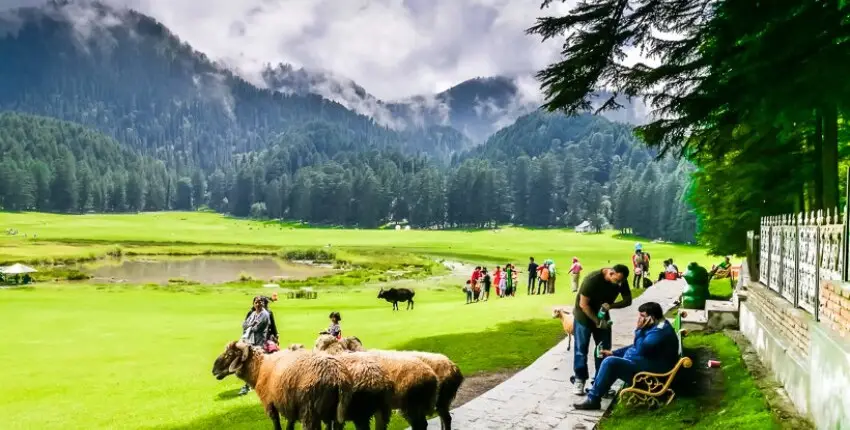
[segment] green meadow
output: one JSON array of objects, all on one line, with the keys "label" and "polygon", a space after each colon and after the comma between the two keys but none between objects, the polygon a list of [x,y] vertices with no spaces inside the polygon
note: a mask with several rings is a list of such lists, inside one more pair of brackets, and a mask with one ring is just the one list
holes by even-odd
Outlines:
[{"label": "green meadow", "polygon": [[[549,318],[552,305],[572,303],[575,298],[563,276],[554,295],[526,297],[523,276],[518,297],[466,305],[460,289],[464,278],[434,262],[438,259],[490,265],[512,262],[523,269],[530,255],[541,261],[550,257],[565,271],[573,255],[579,257],[587,270],[629,261],[635,240],[618,239],[611,233],[584,235],[564,230],[506,229],[474,231],[411,231],[310,228],[297,225],[235,219],[207,213],[166,213],[127,215],[59,215],[28,213],[0,213],[0,263],[23,262],[33,264],[44,272],[33,286],[0,290],[0,332],[4,345],[0,352],[0,368],[4,369],[0,406],[4,429],[63,427],[69,429],[125,428],[189,429],[208,428],[255,428],[269,425],[254,395],[236,396],[241,383],[233,377],[217,382],[211,374],[212,363],[228,341],[237,339],[253,294],[271,292],[259,282],[237,282],[220,285],[169,285],[98,284],[91,281],[70,282],[53,275],[84,260],[92,265],[118,255],[279,254],[296,249],[329,249],[366,275],[334,275],[339,282],[312,278],[298,285],[314,285],[319,292],[317,300],[282,299],[272,305],[282,342],[310,344],[326,325],[329,311],[341,311],[343,334],[359,336],[367,347],[431,350],[449,354],[467,375],[525,367],[562,338],[561,325]],[[706,265],[712,261],[699,247],[643,242],[656,263],[672,256],[683,269],[691,260]],[[386,285],[404,285],[417,289],[415,310],[392,312],[390,304],[376,298],[377,289]],[[375,275],[398,267],[426,269],[427,273],[394,280]],[[403,420],[393,419],[392,428],[405,428]],[[6,235],[7,228],[19,231],[17,235]]]}]

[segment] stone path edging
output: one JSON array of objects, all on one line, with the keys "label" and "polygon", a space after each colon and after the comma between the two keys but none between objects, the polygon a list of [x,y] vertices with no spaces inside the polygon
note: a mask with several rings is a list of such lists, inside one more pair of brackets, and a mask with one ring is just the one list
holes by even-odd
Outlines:
[{"label": "stone path edging", "polygon": [[[572,387],[569,380],[573,372],[573,350],[567,351],[567,343],[565,339],[538,358],[535,362],[499,385],[452,411],[453,420],[452,427],[457,430],[540,430],[593,429],[611,405],[612,399],[604,399],[602,411],[577,411],[571,406],[584,398],[572,395]],[[685,282],[679,281],[660,281],[636,299],[629,308],[611,310],[613,325],[613,344],[615,349],[632,343],[636,308],[647,301],[659,302],[666,313],[680,297]],[[440,428],[439,418],[429,420],[429,428]],[[591,358],[588,364],[593,370],[594,364]],[[623,383],[618,381],[614,388],[619,388]],[[553,319],[553,324],[561,324]]]}]

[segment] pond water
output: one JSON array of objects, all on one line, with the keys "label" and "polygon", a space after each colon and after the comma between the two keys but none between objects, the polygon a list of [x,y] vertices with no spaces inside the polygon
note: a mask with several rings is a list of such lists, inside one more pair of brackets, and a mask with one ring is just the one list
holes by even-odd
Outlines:
[{"label": "pond water", "polygon": [[333,268],[306,264],[289,263],[270,257],[239,257],[215,256],[210,257],[146,259],[142,258],[124,259],[119,262],[93,267],[87,271],[93,275],[95,280],[141,284],[153,283],[167,284],[170,279],[180,279],[208,284],[218,284],[238,280],[243,273],[250,275],[253,279],[265,281],[282,280],[302,280],[311,277],[328,275],[334,272]]}]

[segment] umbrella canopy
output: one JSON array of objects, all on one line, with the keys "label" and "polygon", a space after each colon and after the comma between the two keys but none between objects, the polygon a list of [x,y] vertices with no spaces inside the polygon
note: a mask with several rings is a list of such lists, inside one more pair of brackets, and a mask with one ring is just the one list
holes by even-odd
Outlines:
[{"label": "umbrella canopy", "polygon": [[19,263],[11,266],[0,269],[2,273],[11,275],[31,273],[37,272],[37,270]]}]

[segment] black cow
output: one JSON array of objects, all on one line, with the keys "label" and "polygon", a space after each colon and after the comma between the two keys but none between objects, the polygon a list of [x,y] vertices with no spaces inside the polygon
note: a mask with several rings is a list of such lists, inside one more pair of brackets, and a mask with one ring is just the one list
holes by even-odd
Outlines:
[{"label": "black cow", "polygon": [[382,287],[378,294],[377,298],[387,300],[385,301],[393,303],[393,310],[399,310],[398,306],[398,302],[407,302],[407,310],[413,309],[414,305],[414,301],[413,298],[415,294],[413,290],[405,288],[390,288],[385,291]]}]

